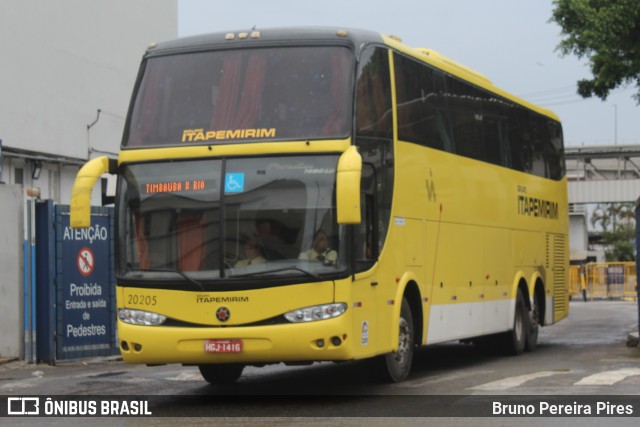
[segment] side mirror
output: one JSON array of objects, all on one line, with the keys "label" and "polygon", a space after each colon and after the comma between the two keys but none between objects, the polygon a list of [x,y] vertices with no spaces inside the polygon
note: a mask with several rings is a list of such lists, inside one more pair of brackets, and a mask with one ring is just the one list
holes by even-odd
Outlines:
[{"label": "side mirror", "polygon": [[361,220],[360,193],[360,188],[362,169],[362,159],[355,146],[351,146],[339,157],[337,172],[337,189],[336,193],[337,215],[337,222],[340,224],[359,224]]},{"label": "side mirror", "polygon": [[77,175],[72,189],[70,213],[70,224],[72,228],[85,228],[90,227],[91,219],[90,220],[91,206],[91,192],[97,180],[105,173],[115,173],[117,169],[117,161],[104,156],[89,160],[79,171]]}]

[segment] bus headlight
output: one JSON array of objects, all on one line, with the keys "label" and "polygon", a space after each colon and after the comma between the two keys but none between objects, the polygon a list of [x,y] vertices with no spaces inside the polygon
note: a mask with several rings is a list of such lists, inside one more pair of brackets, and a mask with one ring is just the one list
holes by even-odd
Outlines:
[{"label": "bus headlight", "polygon": [[118,315],[119,319],[125,323],[133,324],[138,325],[149,325],[154,326],[163,324],[167,317],[156,313],[139,310],[127,309],[118,309]]},{"label": "bus headlight", "polygon": [[334,303],[329,304],[307,307],[291,311],[285,314],[284,317],[289,321],[294,323],[305,322],[309,322],[329,319],[337,317],[345,313],[347,308],[346,303]]}]

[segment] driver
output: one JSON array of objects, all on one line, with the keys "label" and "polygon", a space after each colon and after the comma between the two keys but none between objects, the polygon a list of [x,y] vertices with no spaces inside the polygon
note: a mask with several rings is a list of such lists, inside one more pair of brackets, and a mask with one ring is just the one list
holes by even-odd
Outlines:
[{"label": "driver", "polygon": [[254,240],[248,240],[243,246],[245,257],[237,262],[234,267],[243,267],[249,265],[256,264],[260,264],[266,262],[266,260],[263,256],[261,246]]},{"label": "driver", "polygon": [[300,253],[298,258],[302,260],[317,260],[321,261],[325,264],[331,265],[335,265],[337,258],[337,252],[329,247],[329,237],[325,231],[320,229],[313,235],[312,247],[307,251]]}]

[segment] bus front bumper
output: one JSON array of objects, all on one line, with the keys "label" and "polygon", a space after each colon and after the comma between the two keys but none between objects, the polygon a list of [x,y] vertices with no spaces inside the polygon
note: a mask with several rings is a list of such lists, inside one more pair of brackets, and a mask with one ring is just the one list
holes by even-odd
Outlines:
[{"label": "bus front bumper", "polygon": [[[355,340],[349,328],[348,315],[337,318],[313,322],[262,326],[217,328],[195,327],[142,326],[129,324],[118,320],[118,330],[120,350],[125,363],[142,364],[167,364],[171,363],[194,364],[236,363],[251,364],[285,362],[350,360],[355,358],[353,349]],[[214,346],[210,343],[220,344],[226,341],[234,344]],[[219,347],[218,352],[211,352],[213,347]]]}]

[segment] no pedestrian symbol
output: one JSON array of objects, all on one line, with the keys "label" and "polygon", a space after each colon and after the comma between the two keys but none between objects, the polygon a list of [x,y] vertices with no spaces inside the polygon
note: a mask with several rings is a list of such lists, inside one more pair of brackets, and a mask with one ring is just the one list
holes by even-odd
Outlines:
[{"label": "no pedestrian symbol", "polygon": [[86,247],[81,249],[78,253],[77,258],[77,264],[79,272],[84,276],[88,276],[92,274],[95,266],[95,258],[93,252],[88,248]]}]

